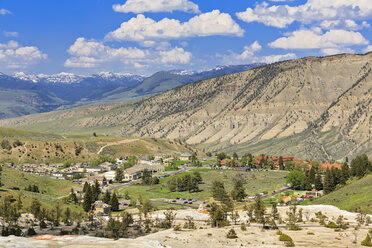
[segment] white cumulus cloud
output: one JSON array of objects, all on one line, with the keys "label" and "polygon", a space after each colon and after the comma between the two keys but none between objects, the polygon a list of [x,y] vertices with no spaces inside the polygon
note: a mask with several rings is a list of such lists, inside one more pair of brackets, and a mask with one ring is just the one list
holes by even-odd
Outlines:
[{"label": "white cumulus cloud", "polygon": [[222,55],[218,55],[216,56],[221,58],[221,62],[225,64],[234,64],[255,63],[272,63],[284,60],[288,60],[297,58],[296,54],[292,53],[263,56],[256,55],[256,54],[262,50],[262,47],[257,40],[255,42],[248,46],[245,46],[243,51],[240,53],[233,53]]},{"label": "white cumulus cloud", "polygon": [[87,40],[84,38],[78,38],[72,46],[68,49],[68,53],[73,56],[73,57],[66,60],[65,65],[67,67],[73,67],[92,68],[106,62],[118,61],[122,61],[124,63],[132,59],[141,59],[146,57],[146,52],[137,48],[131,48],[133,47],[125,48],[112,48],[103,44],[104,43],[93,40]]},{"label": "white cumulus cloud", "polygon": [[372,52],[372,45],[368,45],[363,51],[365,53],[367,53]]},{"label": "white cumulus cloud", "polygon": [[286,37],[282,37],[270,43],[269,46],[273,48],[292,49],[315,49],[338,48],[344,48],[349,46],[360,45],[366,45],[370,43],[365,39],[361,33],[352,31],[338,30],[331,30],[324,33],[319,33],[319,31],[311,30],[299,30],[291,33]]},{"label": "white cumulus cloud", "polygon": [[296,21],[300,22],[304,24],[309,24],[315,22],[321,22],[325,20],[369,20],[372,16],[372,3],[368,0],[331,0],[327,1],[323,0],[306,0],[308,1],[304,4],[296,6],[282,5],[273,5],[269,6],[269,4],[265,2],[256,5],[255,8],[247,8],[245,12],[240,12],[236,14],[238,18],[246,22],[259,22],[268,26],[272,26],[280,28],[286,27]]},{"label": "white cumulus cloud", "polygon": [[165,64],[169,63],[184,64],[190,62],[192,55],[191,53],[186,51],[182,48],[180,48],[176,47],[168,51],[161,51],[159,52],[161,60],[162,63]]},{"label": "white cumulus cloud", "polygon": [[173,48],[166,46],[163,47],[159,46],[154,49],[141,49],[134,47],[125,47],[113,48],[99,41],[93,40],[88,40],[84,38],[78,38],[73,45],[71,45],[67,52],[72,56],[66,60],[64,64],[66,67],[77,68],[122,68],[122,66],[126,66],[126,68],[138,69],[145,68],[150,66],[154,67],[165,66],[176,64],[184,64],[189,63],[192,57],[191,53],[186,51],[182,48],[177,47]]},{"label": "white cumulus cloud", "polygon": [[193,17],[189,21],[182,23],[178,20],[165,18],[159,21],[158,22],[150,18],[146,18],[144,15],[140,14],[126,22],[122,23],[120,27],[106,35],[106,40],[115,40],[122,41],[126,40],[131,41],[138,41],[160,39],[177,39],[189,37],[195,37],[219,35],[226,35],[241,36],[244,34],[244,30],[233,20],[229,14],[222,13],[218,10],[214,10],[214,11],[206,13]]},{"label": "white cumulus cloud", "polygon": [[324,21],[320,23],[321,28],[326,29],[324,30],[336,29],[355,30],[359,30],[364,28],[368,28],[371,26],[365,21],[364,21],[359,24],[355,22],[356,21],[349,19],[345,19],[347,20],[324,20]]},{"label": "white cumulus cloud", "polygon": [[12,12],[6,9],[0,9],[0,15],[3,15],[12,14]]},{"label": "white cumulus cloud", "polygon": [[113,10],[117,12],[128,13],[134,13],[157,12],[166,12],[181,11],[185,12],[200,13],[198,5],[190,1],[186,0],[127,0],[124,5],[117,4],[113,5]]},{"label": "white cumulus cloud", "polygon": [[17,32],[13,32],[15,31],[11,32],[13,31],[3,31],[4,36],[7,37],[18,37],[19,35],[19,33]]},{"label": "white cumulus cloud", "polygon": [[5,44],[0,44],[0,66],[7,68],[25,68],[29,66],[47,58],[47,55],[41,52],[37,47],[31,46],[21,46],[15,41],[10,41]]}]

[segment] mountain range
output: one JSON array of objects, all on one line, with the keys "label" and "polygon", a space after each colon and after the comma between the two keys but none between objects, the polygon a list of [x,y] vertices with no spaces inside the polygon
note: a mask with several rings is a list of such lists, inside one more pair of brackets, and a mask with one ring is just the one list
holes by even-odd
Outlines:
[{"label": "mountain range", "polygon": [[178,86],[205,79],[225,74],[229,74],[246,70],[262,65],[260,64],[246,65],[220,66],[209,70],[199,71],[200,72],[183,70],[175,71],[160,71],[149,77],[124,73],[103,72],[89,76],[83,76],[65,72],[53,75],[41,74],[26,74],[22,72],[16,73],[11,76],[0,73],[0,119],[15,117],[29,114],[45,112],[101,103],[130,100],[136,99],[160,93]]},{"label": "mountain range", "polygon": [[[154,96],[134,101],[99,105],[49,113],[28,116],[0,121],[0,125],[35,131],[70,134],[99,132],[103,134],[127,137],[153,137],[179,139],[206,151],[236,151],[240,154],[248,152],[256,154],[264,153],[271,155],[290,155],[305,159],[338,160],[364,153],[372,156],[372,52],[364,55],[351,55],[345,54],[326,57],[311,57],[266,65],[238,73],[220,76],[184,85]],[[156,83],[145,84],[146,79],[137,89],[142,92],[157,91]],[[152,77],[155,83],[157,77],[164,78],[161,71]],[[178,78],[179,74],[172,74],[172,79]]]}]

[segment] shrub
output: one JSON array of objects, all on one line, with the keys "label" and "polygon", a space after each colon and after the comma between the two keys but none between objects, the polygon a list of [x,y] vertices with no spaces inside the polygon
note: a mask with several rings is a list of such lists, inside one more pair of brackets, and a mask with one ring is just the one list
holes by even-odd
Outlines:
[{"label": "shrub", "polygon": [[248,230],[247,229],[245,225],[246,224],[242,224],[241,226],[241,230],[244,231]]},{"label": "shrub", "polygon": [[286,241],[285,244],[286,247],[295,247],[295,243],[294,245],[293,241]]},{"label": "shrub", "polygon": [[339,226],[337,224],[331,221],[325,226],[328,228],[336,228]]},{"label": "shrub", "polygon": [[176,225],[175,227],[174,225],[174,231],[181,231],[181,226],[180,225]]},{"label": "shrub", "polygon": [[282,233],[279,237],[279,241],[292,241],[292,238],[286,234]]},{"label": "shrub", "polygon": [[232,239],[234,239],[238,237],[234,229],[230,229],[228,233],[227,234],[227,238]]},{"label": "shrub", "polygon": [[364,246],[372,247],[372,243],[371,238],[369,234],[368,233],[366,237],[361,243],[361,245]]},{"label": "shrub", "polygon": [[35,229],[31,227],[27,229],[29,230],[27,232],[28,236],[33,236],[37,234],[35,230],[33,230]]},{"label": "shrub", "polygon": [[315,235],[314,232],[307,232],[307,235]]},{"label": "shrub", "polygon": [[283,233],[279,230],[277,230],[276,233],[276,235],[282,235]]}]

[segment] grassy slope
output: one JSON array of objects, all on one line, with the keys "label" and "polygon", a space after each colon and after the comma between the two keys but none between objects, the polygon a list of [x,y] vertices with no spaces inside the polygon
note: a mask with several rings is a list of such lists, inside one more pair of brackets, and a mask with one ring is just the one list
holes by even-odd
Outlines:
[{"label": "grassy slope", "polygon": [[357,211],[357,208],[360,208],[365,211],[371,214],[372,212],[372,194],[371,196],[372,188],[372,175],[369,175],[361,179],[353,181],[349,184],[323,197],[312,202],[311,204],[328,204],[336,206],[344,210],[353,211]]},{"label": "grassy slope", "polygon": [[[12,195],[16,199],[18,198],[18,194],[22,193],[23,197],[22,201],[25,208],[29,207],[33,197],[41,201],[44,207],[48,208],[52,208],[62,197],[67,196],[70,192],[71,188],[80,188],[80,186],[69,181],[50,178],[21,172],[16,170],[3,167],[3,171],[1,179],[3,185],[0,192],[0,197],[3,197],[7,195]],[[30,185],[34,185],[34,184],[38,186],[40,192],[44,193],[36,193],[25,191],[24,188]],[[70,208],[80,211],[80,207],[71,204]],[[17,186],[20,190],[20,191],[12,189]]]},{"label": "grassy slope", "polygon": [[[103,146],[110,144],[110,146],[105,147],[99,155],[109,156],[115,158],[133,155],[140,157],[145,157],[151,154],[161,154],[176,155],[183,152],[192,152],[196,150],[183,143],[176,141],[162,139],[140,138],[135,140],[131,139],[103,136],[93,137],[93,135],[76,135],[64,136],[52,134],[48,134],[4,128],[0,128],[0,142],[4,139],[8,139],[12,145],[15,140],[20,140],[24,145],[16,147],[13,146],[10,151],[0,148],[0,162],[27,163],[59,163],[67,161],[74,162],[91,162],[97,160],[99,156],[97,153]],[[77,147],[82,147],[80,154],[76,156],[75,152]],[[127,141],[131,142],[125,143]]]},{"label": "grassy slope", "polygon": [[119,190],[121,195],[124,195],[125,191],[128,191],[130,196],[136,198],[141,196],[147,199],[167,198],[174,199],[178,197],[191,198],[200,200],[204,200],[212,197],[211,191],[212,181],[217,180],[223,182],[227,191],[230,192],[233,187],[232,179],[239,174],[246,174],[247,178],[247,182],[245,185],[246,193],[251,196],[266,191],[270,192],[282,188],[285,184],[285,178],[286,172],[249,172],[245,173],[232,171],[208,171],[200,170],[204,183],[198,186],[202,191],[194,193],[184,192],[170,192],[166,185],[167,182],[170,178],[161,179],[159,185],[146,186],[138,185],[132,185]]},{"label": "grassy slope", "polygon": [[46,133],[42,133],[27,131],[15,129],[7,128],[0,127],[0,138],[6,138],[23,139],[27,139],[44,140],[48,140],[63,139],[63,137],[59,135]]}]

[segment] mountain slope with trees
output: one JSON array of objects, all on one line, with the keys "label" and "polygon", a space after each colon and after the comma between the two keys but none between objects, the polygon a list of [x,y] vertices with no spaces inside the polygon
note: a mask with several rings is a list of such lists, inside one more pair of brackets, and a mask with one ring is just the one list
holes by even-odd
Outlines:
[{"label": "mountain slope with trees", "polygon": [[95,129],[107,134],[123,136],[150,137],[180,139],[207,151],[236,151],[241,154],[247,151],[255,153],[290,155],[305,159],[342,159],[347,156],[351,157],[363,153],[372,154],[372,145],[371,141],[372,129],[371,121],[372,93],[372,53],[362,55],[338,55],[321,58],[312,57],[266,65],[247,71],[218,77],[186,85],[143,100],[96,107],[94,112],[84,108],[0,121],[0,125],[9,126],[16,126],[23,129],[62,133],[90,132]]}]

